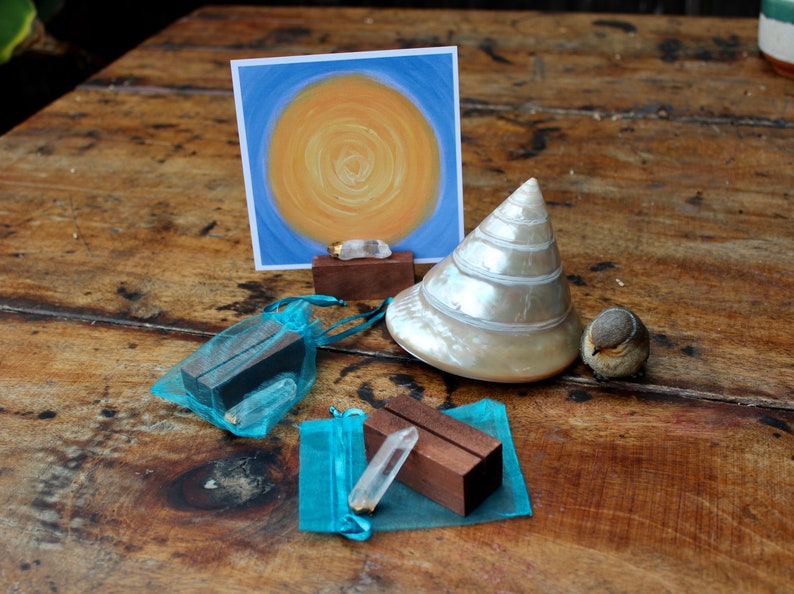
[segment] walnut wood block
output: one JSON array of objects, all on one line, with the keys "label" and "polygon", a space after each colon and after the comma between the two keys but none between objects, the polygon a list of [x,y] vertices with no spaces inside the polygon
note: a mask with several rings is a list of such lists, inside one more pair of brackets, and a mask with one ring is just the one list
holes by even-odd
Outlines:
[{"label": "walnut wood block", "polygon": [[181,368],[181,373],[184,387],[195,397],[207,405],[212,405],[211,394],[207,391],[205,382],[199,380],[215,370],[221,368],[233,361],[248,354],[250,350],[274,334],[277,329],[273,324],[262,325],[257,323],[257,318],[253,316],[239,323],[234,328],[227,331],[226,338],[214,337],[217,347],[211,354],[205,350],[199,350],[190,357]]},{"label": "walnut wood block", "polygon": [[412,425],[417,427],[419,434],[417,443],[396,478],[419,492],[461,515],[466,516],[502,484],[502,445],[500,441],[474,428],[448,416],[406,395],[399,395],[373,414],[364,422],[364,435],[367,458],[371,459],[389,434]]},{"label": "walnut wood block", "polygon": [[334,296],[341,299],[351,300],[366,299],[381,299],[395,295],[415,282],[414,274],[413,251],[393,252],[389,258],[382,259],[366,258],[342,261],[329,256],[314,256],[312,264],[312,269],[315,293]]},{"label": "walnut wood block", "polygon": [[181,368],[183,383],[193,396],[208,405],[228,409],[239,403],[246,394],[267,380],[281,373],[293,370],[300,365],[305,354],[304,340],[300,334],[285,329],[275,322],[257,323],[257,317],[250,319],[254,325],[240,334],[216,340],[217,348],[211,353],[202,354],[188,362]]}]

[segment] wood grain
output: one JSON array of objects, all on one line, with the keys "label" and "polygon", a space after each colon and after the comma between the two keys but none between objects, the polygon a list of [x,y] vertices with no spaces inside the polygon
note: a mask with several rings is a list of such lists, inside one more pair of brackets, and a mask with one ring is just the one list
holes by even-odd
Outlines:
[{"label": "wood grain", "polygon": [[[794,234],[791,190],[794,185],[794,89],[757,54],[755,20],[549,13],[247,7],[205,7],[174,24],[0,139],[0,438],[4,459],[0,464],[0,580],[8,591],[384,591],[780,592],[794,579],[794,368],[791,354]],[[447,375],[417,361],[398,348],[382,325],[319,350],[317,384],[264,441],[234,438],[149,393],[151,383],[210,336],[280,297],[312,293],[312,271],[254,272],[228,59],[408,47],[457,44],[459,51],[465,226],[469,232],[527,177],[538,177],[550,211],[576,308],[585,322],[606,306],[620,303],[639,313],[652,333],[651,357],[643,379],[599,384],[580,362],[551,380],[529,385],[494,385]],[[402,392],[443,410],[489,397],[505,403],[535,516],[465,528],[377,534],[366,544],[297,531],[298,423],[328,415],[329,407],[375,409]],[[317,312],[326,324],[377,305],[375,300]]]},{"label": "wood grain", "polygon": [[[710,398],[794,408],[794,372],[789,351],[794,283],[791,263],[780,254],[794,252],[789,184],[794,183],[790,128],[758,129],[649,120],[617,121],[578,116],[479,111],[465,114],[462,123],[466,231],[471,230],[525,178],[537,176],[547,200],[577,309],[585,320],[616,302],[634,309],[646,321],[654,340],[646,383],[697,391]],[[4,300],[15,308],[52,311],[77,308],[85,314],[213,333],[281,296],[312,293],[311,271],[254,272],[238,148],[229,146],[234,135],[233,102],[205,96],[178,97],[175,104],[194,116],[178,118],[186,129],[178,133],[161,124],[167,97],[93,91],[72,94],[2,141],[7,159],[0,167],[0,197],[8,210],[0,271],[11,280],[3,288]],[[402,353],[389,337],[358,346],[395,355]],[[80,104],[87,115],[71,120],[63,115]],[[105,125],[104,108],[120,115]],[[747,367],[760,371],[748,378]]]},{"label": "wood grain", "polygon": [[738,406],[599,387],[577,388],[555,380],[529,386],[489,386],[489,395],[505,403],[521,465],[533,503],[534,517],[472,527],[377,534],[366,544],[297,531],[298,422],[328,416],[328,407],[374,409],[396,393],[410,394],[435,407],[460,406],[483,397],[481,382],[448,377],[419,363],[340,353],[320,353],[317,385],[265,440],[236,439],[147,391],[167,366],[196,348],[198,340],[178,333],[5,313],[0,315],[5,331],[0,335],[4,372],[0,379],[4,452],[0,482],[4,538],[0,542],[5,585],[28,591],[114,591],[147,588],[187,592],[212,584],[214,590],[234,592],[266,587],[272,591],[327,591],[340,589],[442,591],[600,590],[605,591],[772,591],[794,578],[791,515],[794,498],[794,413]]},{"label": "wood grain", "polygon": [[[461,102],[465,107],[520,108],[531,111],[572,111],[609,117],[613,115],[661,119],[681,119],[718,122],[731,121],[767,126],[790,125],[790,86],[785,79],[774,76],[771,66],[759,56],[756,19],[690,18],[637,15],[608,15],[523,12],[432,11],[428,13],[401,10],[321,9],[301,14],[289,9],[269,8],[267,12],[248,7],[207,8],[179,21],[89,81],[88,86],[115,84],[120,88],[155,92],[174,87],[184,92],[215,93],[231,90],[228,59],[447,45],[458,46],[460,57]],[[186,71],[190,86],[175,82],[173,72]],[[223,19],[223,31],[213,25]]]}]

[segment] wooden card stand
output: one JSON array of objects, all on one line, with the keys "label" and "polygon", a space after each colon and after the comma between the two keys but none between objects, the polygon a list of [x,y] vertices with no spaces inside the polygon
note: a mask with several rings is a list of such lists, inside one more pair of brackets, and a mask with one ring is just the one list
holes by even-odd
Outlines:
[{"label": "wooden card stand", "polygon": [[228,409],[239,403],[247,393],[265,381],[285,372],[292,371],[305,355],[305,344],[301,335],[297,332],[285,330],[277,322],[267,321],[260,323],[252,317],[250,326],[241,328],[238,335],[227,335],[222,339],[216,337],[216,347],[211,354],[202,354],[192,357],[181,369],[183,384],[190,394],[206,406],[216,406]]},{"label": "wooden card stand", "polygon": [[413,251],[395,252],[387,259],[364,258],[344,261],[328,256],[314,256],[312,263],[314,289],[317,294],[323,294],[347,300],[381,299],[392,296],[415,283],[414,274]]},{"label": "wooden card stand", "polygon": [[363,425],[366,455],[368,460],[376,453],[387,436],[395,431],[415,425],[420,437],[397,476],[397,480],[464,517],[501,486],[503,473],[502,443],[489,435],[453,418],[406,395],[401,395],[389,401],[386,405],[369,416]]}]

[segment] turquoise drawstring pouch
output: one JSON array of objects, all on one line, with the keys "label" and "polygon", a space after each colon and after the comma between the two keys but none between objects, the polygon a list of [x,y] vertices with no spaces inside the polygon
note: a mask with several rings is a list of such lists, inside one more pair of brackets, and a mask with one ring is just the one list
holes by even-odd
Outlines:
[{"label": "turquoise drawstring pouch", "polygon": [[[264,437],[294,405],[308,393],[316,378],[316,351],[318,346],[329,344],[367,328],[381,319],[391,298],[385,300],[374,310],[345,318],[324,330],[321,321],[312,318],[312,306],[347,305],[344,301],[323,294],[281,299],[265,307],[262,313],[242,320],[212,338],[193,353],[172,368],[152,386],[152,393],[187,408],[214,425],[240,436],[258,438]],[[343,330],[338,328],[357,321],[356,325]]]},{"label": "turquoise drawstring pouch", "polygon": [[366,415],[356,408],[343,413],[331,408],[332,418],[307,421],[300,425],[299,526],[303,531],[337,533],[354,540],[367,540],[375,531],[414,529],[483,523],[532,514],[529,496],[514,446],[504,405],[488,398],[478,402],[446,411],[449,416],[468,424],[500,440],[503,448],[503,485],[467,516],[463,517],[396,481],[389,488],[372,516],[357,516],[348,508],[348,495],[367,465],[364,446],[363,425]]}]

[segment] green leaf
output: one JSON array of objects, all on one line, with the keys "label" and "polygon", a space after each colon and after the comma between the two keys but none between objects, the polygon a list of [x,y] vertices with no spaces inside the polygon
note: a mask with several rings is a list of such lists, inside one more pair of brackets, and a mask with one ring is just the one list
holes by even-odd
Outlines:
[{"label": "green leaf", "polygon": [[11,57],[15,48],[28,37],[31,31],[31,27],[36,14],[36,8],[31,0],[0,0],[0,64],[7,62]]}]

